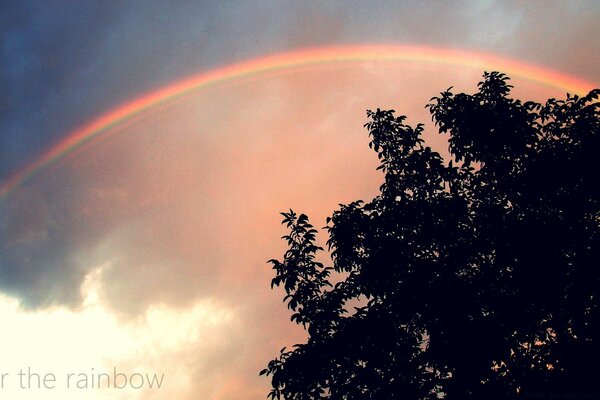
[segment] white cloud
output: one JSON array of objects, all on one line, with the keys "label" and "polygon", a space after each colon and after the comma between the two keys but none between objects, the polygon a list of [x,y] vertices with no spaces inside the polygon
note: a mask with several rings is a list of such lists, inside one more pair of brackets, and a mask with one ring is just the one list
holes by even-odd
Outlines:
[{"label": "white cloud", "polygon": [[[212,352],[216,348],[227,348],[237,320],[235,312],[208,298],[184,308],[174,308],[158,304],[149,306],[144,314],[133,320],[125,322],[117,318],[103,302],[100,296],[102,271],[108,264],[95,269],[87,275],[82,288],[84,303],[78,310],[56,307],[40,311],[26,311],[20,308],[18,300],[4,295],[0,296],[0,318],[3,322],[0,346],[0,374],[4,374],[4,383],[0,390],[1,397],[13,400],[26,399],[91,399],[186,398],[199,386],[194,373],[202,363],[203,352]],[[114,377],[115,372],[125,374],[129,382],[122,390],[114,387],[126,384],[123,376]],[[108,373],[101,380],[102,389],[98,389],[98,373]],[[154,389],[148,389],[148,378],[153,381]],[[142,384],[141,378],[146,379],[141,389],[131,388]],[[141,373],[143,377],[135,376],[131,382],[132,373]],[[47,376],[46,389],[43,382],[45,374],[52,374]],[[156,388],[157,382],[161,382],[161,389]],[[111,389],[105,389],[110,380]],[[88,384],[86,389],[76,388]]]}]

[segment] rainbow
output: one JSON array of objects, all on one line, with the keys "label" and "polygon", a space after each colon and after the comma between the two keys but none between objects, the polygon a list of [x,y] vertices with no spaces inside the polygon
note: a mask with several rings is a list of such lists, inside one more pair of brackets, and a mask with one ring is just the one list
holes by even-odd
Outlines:
[{"label": "rainbow", "polygon": [[547,86],[577,94],[583,94],[596,87],[591,83],[550,69],[487,53],[432,47],[401,45],[363,45],[357,46],[327,47],[301,50],[270,55],[222,67],[192,76],[141,96],[109,111],[74,131],[44,153],[35,161],[13,175],[0,186],[0,199],[4,198],[14,189],[33,176],[46,166],[55,162],[83,144],[88,142],[115,126],[153,107],[202,88],[245,77],[282,70],[322,64],[357,62],[394,62],[403,61],[467,67],[482,70],[497,70]]}]

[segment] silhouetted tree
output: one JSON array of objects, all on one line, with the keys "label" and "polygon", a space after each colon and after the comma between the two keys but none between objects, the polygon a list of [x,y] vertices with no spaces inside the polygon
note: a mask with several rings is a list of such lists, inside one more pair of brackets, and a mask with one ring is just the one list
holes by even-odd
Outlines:
[{"label": "silhouetted tree", "polygon": [[511,86],[503,73],[486,73],[474,95],[444,91],[427,106],[440,132],[449,135],[449,163],[422,142],[422,124],[412,128],[390,110],[367,111],[370,145],[377,153],[385,177],[378,196],[366,203],[359,201],[340,206],[326,222],[332,267],[316,261],[322,249],[316,243],[316,231],[304,214],[282,213],[290,234],[284,236],[289,248],[281,261],[271,260],[276,274],[271,286],[283,286],[293,321],[306,327],[308,341],[285,350],[260,373],[272,376],[272,399],[451,399],[536,398],[558,395],[578,397],[600,394],[597,378],[600,374],[600,284],[598,168],[600,118],[597,88],[584,97],[567,95],[567,100],[549,99],[545,105],[509,98]]}]

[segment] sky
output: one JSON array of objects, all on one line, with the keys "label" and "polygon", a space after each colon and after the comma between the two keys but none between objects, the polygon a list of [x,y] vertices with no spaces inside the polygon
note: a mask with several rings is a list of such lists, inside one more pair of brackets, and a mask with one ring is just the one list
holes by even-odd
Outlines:
[{"label": "sky", "polygon": [[[4,324],[0,337],[0,378],[0,394],[15,399],[87,398],[92,399],[164,399],[248,400],[266,397],[270,382],[257,374],[283,348],[303,340],[303,333],[291,324],[279,290],[270,291],[271,268],[266,261],[284,254],[279,212],[290,208],[307,213],[318,228],[339,204],[374,196],[381,182],[376,157],[368,148],[365,109],[394,108],[412,123],[425,122],[427,143],[444,154],[445,140],[437,134],[424,107],[431,97],[451,86],[472,93],[485,68],[509,67],[516,97],[540,101],[600,85],[600,3],[593,1],[318,2],[274,1],[5,1],[0,2],[0,186],[0,316]],[[98,371],[163,375],[161,388],[96,389],[89,379]],[[21,388],[19,371],[54,375],[54,388],[43,387]],[[166,89],[173,94],[118,117],[101,119]],[[193,78],[206,83],[177,91],[177,83]],[[68,140],[81,132],[95,134],[87,141]],[[341,52],[348,57],[335,62],[326,56]]]}]

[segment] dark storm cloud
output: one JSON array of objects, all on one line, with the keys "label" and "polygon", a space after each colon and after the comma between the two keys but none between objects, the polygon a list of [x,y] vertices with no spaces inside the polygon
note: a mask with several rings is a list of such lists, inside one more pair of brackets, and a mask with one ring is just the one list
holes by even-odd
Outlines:
[{"label": "dark storm cloud", "polygon": [[243,16],[252,18],[253,13],[244,12],[247,6],[240,7],[233,16],[217,2],[111,2],[79,1],[38,2],[10,1],[2,3],[0,17],[0,95],[0,145],[1,153],[0,178],[5,178],[7,174],[23,164],[74,127],[140,93],[165,84],[178,77],[240,58],[251,56],[249,39],[254,32],[246,32]]},{"label": "dark storm cloud", "polygon": [[90,3],[88,7],[73,7],[63,2],[54,2],[51,8],[47,2],[2,2],[0,18],[0,127],[1,171],[4,178],[6,172],[23,163],[25,158],[45,148],[52,139],[56,139],[58,132],[73,120],[67,110],[74,110],[74,105],[82,102],[76,87],[85,90],[85,71],[89,68],[97,37],[94,33],[107,29],[113,16],[108,10]]},{"label": "dark storm cloud", "polygon": [[57,304],[77,304],[80,299],[79,288],[86,272],[77,266],[72,256],[80,242],[67,227],[73,225],[74,221],[70,218],[68,213],[58,211],[41,192],[33,189],[21,191],[7,201],[0,203],[0,291],[19,297],[25,307],[36,307]]}]

